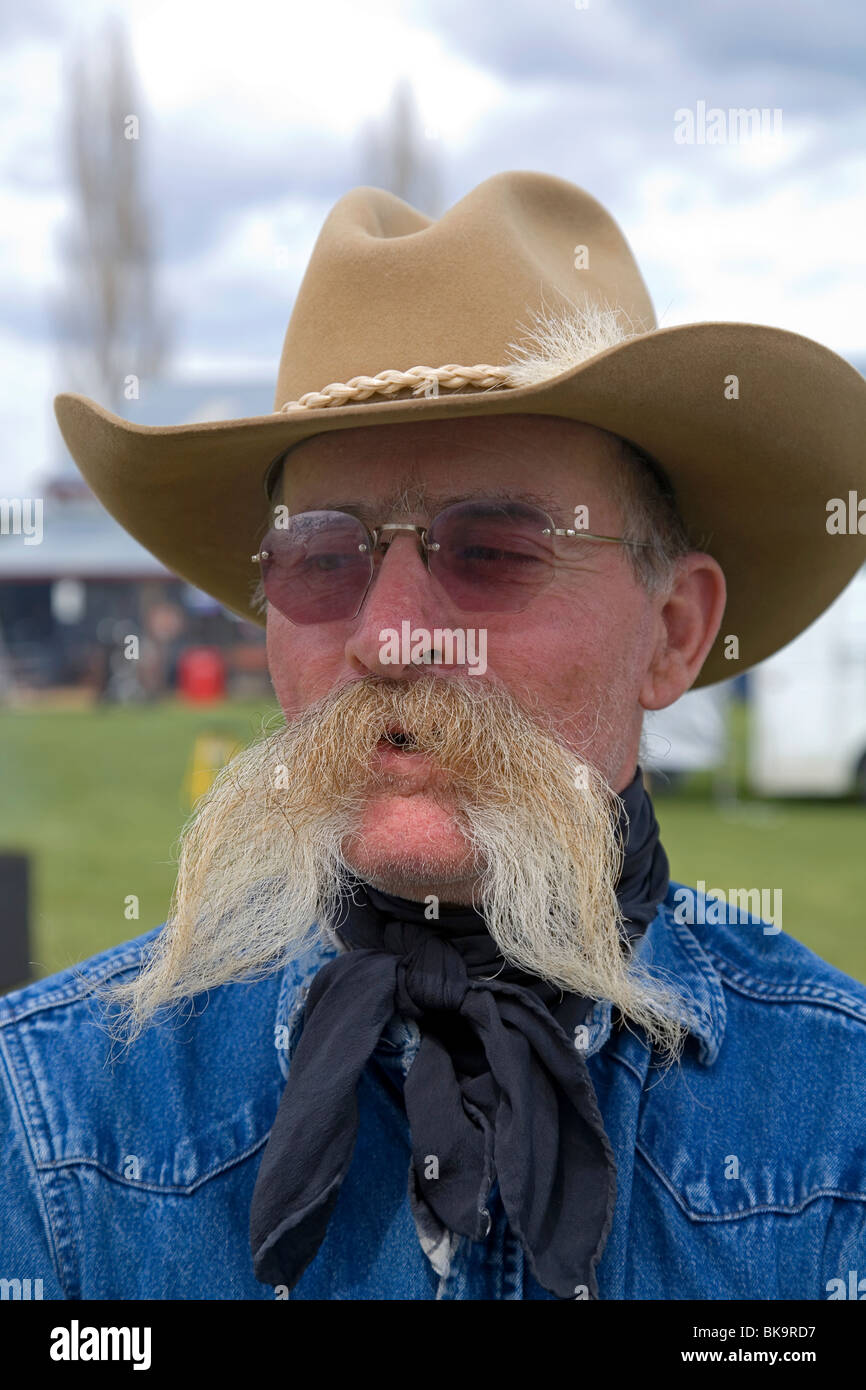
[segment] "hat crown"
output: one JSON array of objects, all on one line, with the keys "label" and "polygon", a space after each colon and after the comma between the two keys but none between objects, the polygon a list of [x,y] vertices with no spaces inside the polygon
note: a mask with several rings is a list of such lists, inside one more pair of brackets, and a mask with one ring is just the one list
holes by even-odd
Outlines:
[{"label": "hat crown", "polygon": [[562,300],[616,308],[638,333],[654,329],[656,321],[649,293],[624,235],[610,214],[586,191],[555,176],[531,171],[513,171],[492,175],[435,221],[384,189],[357,186],[335,204],[320,231],[294,305],[285,338],[275,394],[274,410],[330,384],[391,369],[404,371],[416,366],[506,364],[509,349],[536,313]]}]

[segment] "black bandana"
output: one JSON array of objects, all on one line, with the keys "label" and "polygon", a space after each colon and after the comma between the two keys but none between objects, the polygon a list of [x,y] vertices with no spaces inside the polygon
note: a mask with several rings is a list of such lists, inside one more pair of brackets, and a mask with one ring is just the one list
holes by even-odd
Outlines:
[{"label": "black bandana", "polygon": [[[411,1138],[415,1190],[449,1231],[483,1240],[489,1228],[487,1197],[496,1178],[510,1227],[521,1242],[537,1282],[557,1297],[573,1299],[583,1287],[597,1299],[596,1269],[612,1224],[616,1192],[616,1166],[577,1033],[594,1003],[505,963],[481,916],[471,909],[440,909],[438,920],[427,920],[424,905],[391,896],[356,881],[339,934],[349,949],[319,969],[308,991],[303,1028],[257,1178],[250,1215],[254,1272],[261,1282],[293,1288],[319,1249],[353,1155],[357,1128],[356,1085],[380,1038],[395,1012],[418,1021],[422,1039],[403,1091]],[[658,825],[639,770],[621,796],[628,821],[625,862],[617,890],[628,938],[639,936],[651,920],[668,887],[668,860],[658,838]],[[431,1154],[438,1159],[438,1176],[426,1178]]]}]

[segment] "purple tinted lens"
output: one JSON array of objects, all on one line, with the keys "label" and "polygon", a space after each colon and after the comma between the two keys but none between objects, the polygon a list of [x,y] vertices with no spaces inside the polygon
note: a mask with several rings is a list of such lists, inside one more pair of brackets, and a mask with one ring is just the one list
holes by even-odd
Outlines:
[{"label": "purple tinted lens", "polygon": [[346,513],[320,511],[303,513],[289,519],[286,528],[271,528],[259,547],[268,556],[261,561],[264,591],[269,603],[294,623],[303,624],[351,618],[357,614],[372,573],[372,559],[367,535],[361,523]]},{"label": "purple tinted lens", "polygon": [[440,548],[429,553],[430,570],[462,611],[520,612],[552,579],[555,555],[553,537],[542,533],[551,526],[550,518],[541,510],[522,503],[475,501],[456,504],[439,514],[430,529],[428,540]]}]

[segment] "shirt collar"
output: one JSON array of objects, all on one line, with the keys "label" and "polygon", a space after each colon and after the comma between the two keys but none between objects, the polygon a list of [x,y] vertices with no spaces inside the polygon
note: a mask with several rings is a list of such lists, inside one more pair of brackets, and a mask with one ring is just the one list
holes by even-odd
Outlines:
[{"label": "shirt collar", "polygon": [[671,881],[666,897],[659,907],[656,917],[636,944],[635,955],[653,975],[677,991],[685,1004],[679,1017],[698,1044],[698,1060],[706,1066],[715,1062],[725,1034],[727,1010],[721,977],[694,933],[681,918],[689,913],[675,913],[675,908],[684,901],[683,894],[697,898],[696,890]]}]

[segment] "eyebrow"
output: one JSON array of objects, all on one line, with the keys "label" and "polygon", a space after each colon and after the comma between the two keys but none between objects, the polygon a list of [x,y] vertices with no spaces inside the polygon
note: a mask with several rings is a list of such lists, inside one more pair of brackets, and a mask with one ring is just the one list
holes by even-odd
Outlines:
[{"label": "eyebrow", "polygon": [[[542,508],[558,526],[562,524],[559,501],[550,495],[529,491],[490,487],[482,487],[446,496],[435,494],[429,495],[427,499],[428,510],[434,515],[448,506],[465,501],[485,500],[504,501],[517,501]],[[355,516],[366,524],[371,525],[381,518],[386,511],[390,518],[398,508],[386,501],[378,503],[356,498],[332,501],[322,504],[308,504],[303,510],[334,510],[343,511]]]}]

